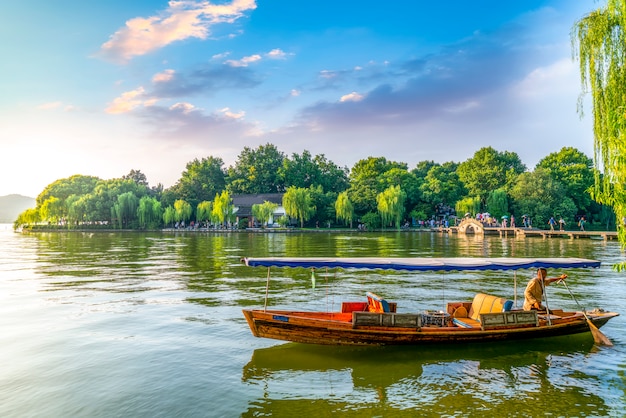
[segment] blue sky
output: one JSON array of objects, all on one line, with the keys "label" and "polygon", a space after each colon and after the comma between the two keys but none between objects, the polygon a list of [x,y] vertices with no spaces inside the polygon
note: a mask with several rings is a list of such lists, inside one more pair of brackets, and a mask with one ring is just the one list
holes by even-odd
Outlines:
[{"label": "blue sky", "polygon": [[36,197],[50,182],[76,174],[93,175],[106,179],[120,177],[133,169],[143,171],[151,185],[173,186],[191,160],[215,155],[231,166],[243,148],[272,143],[288,155],[308,150],[349,168],[360,159],[374,156],[407,163],[411,169],[422,160],[463,162],[484,146],[517,153],[530,170],[543,156],[569,145],[593,156],[590,108],[582,121],[575,108],[581,90],[576,61],[572,60],[569,31],[576,20],[605,3],[592,0],[529,0],[521,2],[483,1],[398,1],[385,4],[361,0],[303,2],[276,0],[197,1],[111,0],[104,2],[27,0],[4,5],[0,20],[0,153],[0,196],[15,193]]}]

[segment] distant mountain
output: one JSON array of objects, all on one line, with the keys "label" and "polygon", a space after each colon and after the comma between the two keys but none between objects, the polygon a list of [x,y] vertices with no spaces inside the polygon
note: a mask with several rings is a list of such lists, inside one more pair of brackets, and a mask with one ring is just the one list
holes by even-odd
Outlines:
[{"label": "distant mountain", "polygon": [[13,223],[17,218],[20,213],[27,209],[36,207],[36,200],[37,199],[16,194],[0,196],[0,223]]}]

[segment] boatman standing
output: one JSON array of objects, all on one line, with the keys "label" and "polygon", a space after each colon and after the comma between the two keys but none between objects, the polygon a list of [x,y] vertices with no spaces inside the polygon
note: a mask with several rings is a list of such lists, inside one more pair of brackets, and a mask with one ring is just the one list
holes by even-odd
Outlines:
[{"label": "boatman standing", "polygon": [[547,309],[542,304],[544,293],[544,288],[551,283],[557,281],[566,279],[568,275],[562,274],[561,276],[552,278],[546,278],[547,272],[545,268],[539,268],[537,271],[537,276],[530,280],[528,283],[524,293],[525,299],[523,310],[535,310],[544,311]]}]

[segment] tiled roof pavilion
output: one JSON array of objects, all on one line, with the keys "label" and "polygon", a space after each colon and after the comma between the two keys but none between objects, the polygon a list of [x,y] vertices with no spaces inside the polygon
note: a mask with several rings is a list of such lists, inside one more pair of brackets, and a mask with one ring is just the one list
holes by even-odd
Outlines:
[{"label": "tiled roof pavilion", "polygon": [[238,208],[236,215],[239,219],[252,216],[252,206],[255,204],[261,204],[267,201],[277,204],[282,207],[282,198],[285,193],[268,193],[266,194],[257,194],[235,195],[232,196],[233,205]]}]

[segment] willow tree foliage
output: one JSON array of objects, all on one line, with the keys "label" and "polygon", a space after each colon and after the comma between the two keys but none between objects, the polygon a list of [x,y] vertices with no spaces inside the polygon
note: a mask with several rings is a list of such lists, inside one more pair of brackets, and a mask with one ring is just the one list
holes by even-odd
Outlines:
[{"label": "willow tree foliage", "polygon": [[283,206],[287,215],[300,221],[300,226],[304,227],[304,222],[308,220],[315,210],[312,201],[310,189],[302,188],[292,186],[287,189],[282,199]]},{"label": "willow tree foliage", "polygon": [[339,219],[343,220],[350,225],[351,229],[354,215],[354,207],[348,196],[348,192],[344,191],[338,195],[337,199],[335,203],[336,219],[339,220]]},{"label": "willow tree foliage", "polygon": [[219,194],[216,194],[213,204],[212,213],[212,218],[217,222],[223,223],[232,221],[234,210],[234,206],[230,194],[226,189]]},{"label": "willow tree foliage", "polygon": [[460,200],[456,202],[455,206],[455,210],[458,216],[464,216],[464,214],[468,214],[473,217],[480,212],[481,206],[481,202],[479,196],[473,197],[467,197]]},{"label": "willow tree foliage", "polygon": [[402,217],[404,213],[404,202],[406,198],[406,194],[399,185],[397,186],[391,186],[384,190],[384,191],[377,195],[377,209],[381,216],[383,227],[392,223],[395,223],[396,228],[400,228]]},{"label": "willow tree foliage", "polygon": [[[626,215],[626,0],[608,0],[606,6],[591,12],[575,23],[572,32],[573,55],[579,60],[582,91],[579,100],[579,113],[583,114],[583,99],[590,91],[593,116],[594,150],[594,163],[599,170],[595,177],[593,197],[596,201],[613,207],[618,220],[617,225],[624,225],[621,221]],[[622,246],[626,246],[626,229],[622,227],[619,231],[619,238]]]},{"label": "willow tree foliage", "polygon": [[200,222],[205,221],[207,221],[211,219],[212,209],[213,202],[209,201],[202,201],[197,205],[196,214],[196,220]]},{"label": "willow tree foliage", "polygon": [[112,217],[117,219],[118,225],[120,228],[128,227],[131,222],[137,218],[137,210],[139,206],[139,198],[132,192],[126,192],[117,196],[117,201],[112,208]]},{"label": "willow tree foliage", "polygon": [[143,196],[139,201],[139,206],[137,210],[137,214],[140,227],[145,228],[155,228],[160,225],[163,213],[162,204],[155,198],[147,196]]},{"label": "willow tree foliage", "polygon": [[252,207],[252,214],[262,225],[266,225],[272,217],[274,212],[278,208],[278,204],[269,201],[265,201],[261,204],[254,204]]},{"label": "willow tree foliage", "polygon": [[40,215],[39,209],[35,208],[29,208],[19,214],[17,218],[14,223],[14,230],[24,226],[32,226],[37,224],[41,220]]},{"label": "willow tree foliage", "polygon": [[173,225],[176,219],[176,211],[172,206],[168,206],[165,210],[163,214],[163,220],[165,225],[168,226]]},{"label": "willow tree foliage", "polygon": [[67,226],[69,230],[73,226],[77,226],[86,219],[86,208],[84,196],[70,195],[65,201],[67,216]]},{"label": "willow tree foliage", "polygon": [[63,216],[64,212],[64,206],[62,201],[58,198],[54,196],[51,196],[42,203],[39,210],[40,214],[42,220],[46,220],[50,222],[56,222]]},{"label": "willow tree foliage", "polygon": [[500,219],[503,215],[507,215],[509,211],[508,204],[508,196],[506,191],[503,187],[492,191],[488,194],[486,204],[486,210],[493,216],[497,219]]},{"label": "willow tree foliage", "polygon": [[179,222],[183,221],[186,222],[191,218],[192,214],[192,207],[189,203],[182,199],[178,199],[174,204],[175,216],[175,220]]}]

